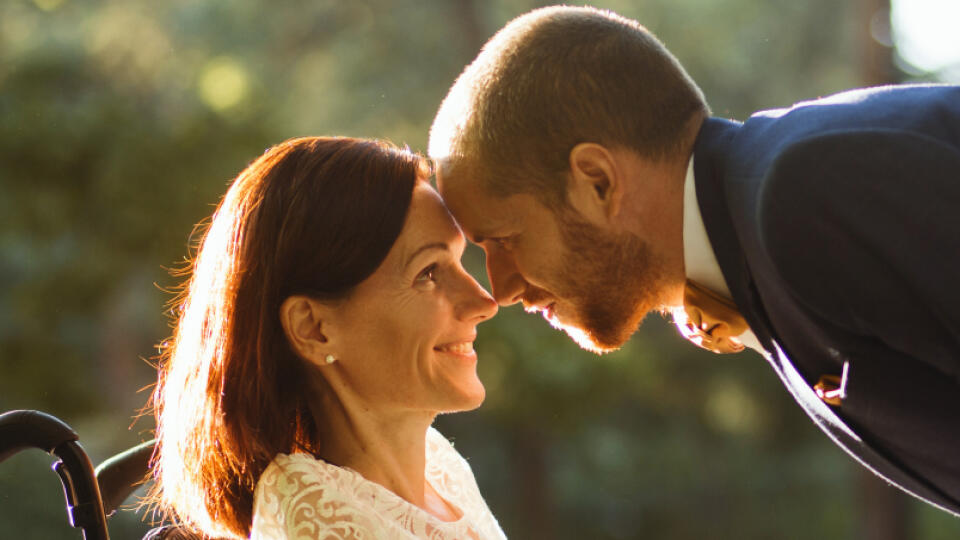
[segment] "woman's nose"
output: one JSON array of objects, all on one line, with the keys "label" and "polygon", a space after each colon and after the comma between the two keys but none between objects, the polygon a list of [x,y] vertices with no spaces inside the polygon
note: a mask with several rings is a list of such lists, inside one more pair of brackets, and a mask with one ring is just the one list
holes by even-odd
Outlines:
[{"label": "woman's nose", "polygon": [[498,307],[497,303],[491,295],[471,276],[464,271],[463,273],[465,278],[463,297],[457,306],[458,310],[457,316],[459,320],[481,322],[494,316],[498,312]]}]

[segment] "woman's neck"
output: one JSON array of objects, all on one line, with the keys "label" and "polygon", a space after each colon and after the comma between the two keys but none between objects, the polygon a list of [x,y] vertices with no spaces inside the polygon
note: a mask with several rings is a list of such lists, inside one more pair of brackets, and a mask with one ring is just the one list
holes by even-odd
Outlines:
[{"label": "woman's neck", "polygon": [[333,392],[322,392],[322,403],[315,404],[317,418],[321,419],[320,434],[320,457],[329,463],[354,470],[368,480],[383,486],[407,501],[444,520],[457,519],[456,511],[439,496],[425,480],[426,433],[436,415],[428,412],[410,411],[387,412],[374,409],[362,403],[353,401],[346,396],[339,397]]}]

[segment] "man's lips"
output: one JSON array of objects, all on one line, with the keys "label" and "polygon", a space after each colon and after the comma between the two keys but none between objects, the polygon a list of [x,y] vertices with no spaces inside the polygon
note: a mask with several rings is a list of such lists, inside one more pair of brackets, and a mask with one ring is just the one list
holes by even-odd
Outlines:
[{"label": "man's lips", "polygon": [[529,313],[542,313],[544,317],[549,320],[555,318],[555,301],[550,303],[541,305],[524,305],[524,310]]}]

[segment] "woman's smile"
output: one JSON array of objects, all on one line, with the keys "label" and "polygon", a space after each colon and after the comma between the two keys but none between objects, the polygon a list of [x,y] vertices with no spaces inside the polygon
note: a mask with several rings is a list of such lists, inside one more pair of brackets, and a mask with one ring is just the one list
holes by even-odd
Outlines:
[{"label": "woman's smile", "polygon": [[466,357],[477,358],[473,346],[473,339],[467,341],[453,342],[440,345],[434,348],[434,350],[444,353]]}]

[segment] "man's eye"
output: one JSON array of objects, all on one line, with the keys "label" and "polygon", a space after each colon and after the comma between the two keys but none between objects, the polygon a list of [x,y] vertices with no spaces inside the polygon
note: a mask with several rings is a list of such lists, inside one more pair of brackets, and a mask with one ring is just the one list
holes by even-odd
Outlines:
[{"label": "man's eye", "polygon": [[431,265],[422,270],[418,275],[416,279],[417,282],[431,281],[435,281],[435,274],[437,266],[436,264],[431,264]]}]

